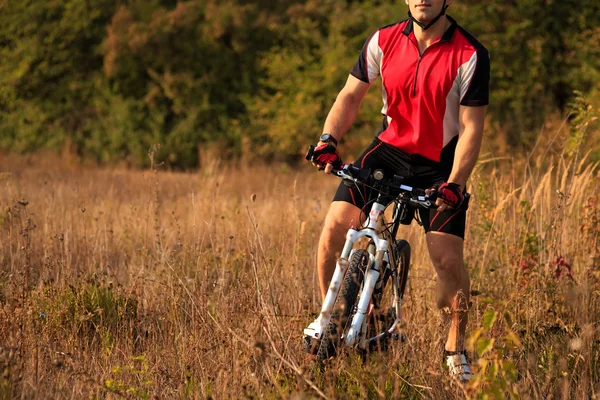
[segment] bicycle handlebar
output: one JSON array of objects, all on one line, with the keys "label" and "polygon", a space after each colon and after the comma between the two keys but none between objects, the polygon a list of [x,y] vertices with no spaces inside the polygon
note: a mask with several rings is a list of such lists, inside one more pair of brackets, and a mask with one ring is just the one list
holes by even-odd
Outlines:
[{"label": "bicycle handlebar", "polygon": [[[375,185],[391,189],[399,193],[398,197],[409,202],[425,208],[430,208],[435,207],[435,202],[437,198],[435,191],[432,195],[426,194],[424,190],[401,184],[405,178],[394,174],[392,178],[385,177],[383,170],[378,169],[373,171],[369,168],[360,168],[350,164],[346,164],[340,170],[334,170],[331,174],[342,179],[369,186]],[[310,145],[306,157],[307,160],[312,161],[312,157],[316,146]]]}]

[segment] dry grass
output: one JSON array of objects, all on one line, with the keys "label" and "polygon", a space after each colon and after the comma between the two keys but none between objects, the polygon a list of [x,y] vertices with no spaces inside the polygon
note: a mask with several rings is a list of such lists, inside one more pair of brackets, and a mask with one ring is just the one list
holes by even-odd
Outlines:
[{"label": "dry grass", "polygon": [[228,167],[214,161],[195,174],[84,168],[72,162],[46,159],[29,163],[20,158],[2,160],[0,175],[0,398],[228,398],[253,397],[422,398],[493,397],[552,398],[591,398],[600,396],[600,199],[598,166],[576,157],[545,152],[519,165],[515,160],[483,158],[470,183],[473,193],[465,248],[474,292],[469,332],[478,376],[466,389],[455,387],[444,374],[441,358],[443,342],[442,319],[434,305],[435,275],[425,252],[421,228],[413,225],[400,233],[411,241],[414,253],[405,310],[408,341],[384,355],[373,354],[364,360],[352,355],[332,361],[323,372],[315,369],[301,347],[301,331],[320,309],[314,264],[319,228],[337,181],[305,168],[295,169],[284,166]]}]

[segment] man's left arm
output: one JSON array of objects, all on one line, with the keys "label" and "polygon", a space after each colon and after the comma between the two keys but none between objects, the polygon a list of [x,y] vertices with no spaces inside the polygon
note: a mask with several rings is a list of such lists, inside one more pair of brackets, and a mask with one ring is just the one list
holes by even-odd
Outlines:
[{"label": "man's left arm", "polygon": [[461,66],[461,70],[459,90],[460,99],[459,114],[459,136],[455,151],[453,166],[448,182],[438,187],[442,198],[437,200],[438,212],[449,208],[453,208],[462,201],[462,192],[465,188],[466,183],[474,168],[478,158],[481,146],[482,140],[486,106],[489,102],[490,60],[488,51],[482,46],[476,44],[476,51],[471,57],[469,61]]},{"label": "man's left arm", "polygon": [[448,181],[460,185],[461,189],[464,189],[467,181],[474,168],[478,158],[482,141],[485,116],[486,106],[480,106],[476,107],[468,106],[460,106],[459,113],[460,129],[459,138],[456,147],[453,167]]},{"label": "man's left arm", "polygon": [[[477,161],[481,147],[486,106],[460,106],[459,113],[460,126],[459,137],[455,151],[453,166],[448,182],[450,184],[454,183],[460,186],[460,191],[464,190],[467,181]],[[453,207],[439,198],[436,203],[440,212],[444,211]],[[454,196],[461,196],[457,192]]]}]

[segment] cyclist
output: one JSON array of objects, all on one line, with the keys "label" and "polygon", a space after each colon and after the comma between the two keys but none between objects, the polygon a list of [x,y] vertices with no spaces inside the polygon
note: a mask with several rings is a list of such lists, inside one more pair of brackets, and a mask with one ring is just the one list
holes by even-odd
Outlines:
[{"label": "cyclist", "polygon": [[[454,0],[405,0],[409,8],[408,19],[379,29],[367,40],[343,88],[336,99],[326,119],[323,131],[312,158],[313,164],[329,173],[343,164],[336,147],[356,117],[363,99],[373,81],[381,75],[383,86],[383,126],[372,143],[355,162],[356,167],[375,168],[406,177],[405,184],[424,189],[436,190],[439,196],[436,209],[419,212],[425,231],[429,254],[438,276],[437,307],[447,311],[450,325],[444,352],[444,358],[451,374],[463,382],[472,377],[464,348],[464,339],[469,301],[470,281],[463,257],[465,222],[468,199],[465,187],[479,154],[485,117],[485,107],[488,103],[490,71],[488,51],[470,34],[445,13]],[[340,183],[327,215],[319,242],[317,264],[321,293],[324,298],[349,226],[359,224],[363,206],[371,200],[368,188],[350,188]]]}]

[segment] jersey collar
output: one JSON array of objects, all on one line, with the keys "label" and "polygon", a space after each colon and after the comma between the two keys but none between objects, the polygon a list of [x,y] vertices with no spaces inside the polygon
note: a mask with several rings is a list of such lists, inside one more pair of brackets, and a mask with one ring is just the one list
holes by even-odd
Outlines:
[{"label": "jersey collar", "polygon": [[[457,25],[456,21],[448,15],[445,15],[451,23],[449,27],[444,33],[439,42],[450,42],[456,29]],[[405,36],[409,36],[413,33],[414,27],[413,21],[409,19],[405,27],[402,32]]]}]

